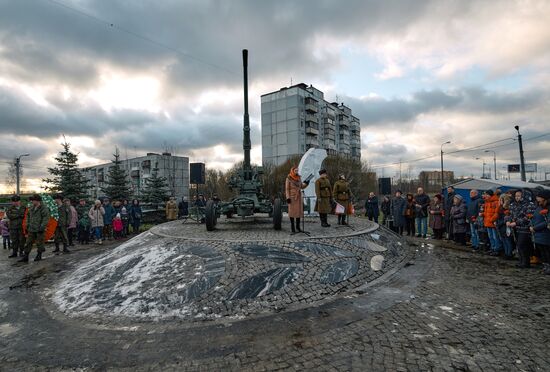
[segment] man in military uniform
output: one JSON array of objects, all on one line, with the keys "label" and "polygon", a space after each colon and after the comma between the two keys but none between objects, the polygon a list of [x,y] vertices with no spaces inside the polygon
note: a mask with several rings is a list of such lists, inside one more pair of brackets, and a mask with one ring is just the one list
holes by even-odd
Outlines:
[{"label": "man in military uniform", "polygon": [[331,204],[331,200],[332,194],[331,192],[332,188],[325,169],[319,171],[320,178],[315,181],[315,191],[317,199],[316,206],[316,210],[319,214],[321,222],[321,227],[330,227],[330,224],[328,224],[328,213],[330,213],[332,208]]},{"label": "man in military uniform", "polygon": [[42,204],[42,199],[40,195],[35,194],[31,197],[32,205],[28,210],[27,218],[26,222],[28,235],[25,247],[25,254],[18,262],[28,262],[30,253],[34,244],[36,243],[38,253],[34,260],[39,262],[42,258],[42,252],[44,252],[44,234],[50,217],[50,213],[47,207]]},{"label": "man in military uniform", "polygon": [[60,252],[59,245],[60,241],[63,245],[63,253],[71,253],[67,248],[68,244],[68,233],[67,228],[69,224],[71,216],[70,210],[68,206],[63,202],[63,196],[59,194],[55,194],[54,199],[58,208],[58,215],[59,215],[55,232],[54,238],[55,248],[53,252],[56,253]]},{"label": "man in military uniform", "polygon": [[333,192],[333,196],[337,203],[341,204],[344,208],[344,213],[338,214],[338,225],[347,225],[346,220],[346,213],[348,212],[350,199],[350,191],[348,182],[346,180],[343,174],[339,176],[339,180],[334,184]]},{"label": "man in military uniform", "polygon": [[10,222],[9,227],[10,237],[12,246],[12,253],[8,258],[13,258],[18,256],[18,252],[22,257],[23,253],[25,244],[25,238],[23,234],[23,221],[25,214],[26,208],[21,205],[20,197],[17,195],[15,195],[11,198],[12,202],[12,206],[7,210],[6,214]]}]

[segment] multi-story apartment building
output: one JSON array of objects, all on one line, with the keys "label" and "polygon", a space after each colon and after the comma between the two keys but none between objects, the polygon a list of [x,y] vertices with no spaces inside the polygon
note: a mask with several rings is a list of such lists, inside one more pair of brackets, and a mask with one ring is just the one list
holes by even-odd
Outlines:
[{"label": "multi-story apartment building", "polygon": [[[185,196],[189,196],[189,157],[173,156],[169,153],[155,154],[157,153],[148,153],[145,156],[121,160],[121,165],[128,173],[130,182],[134,195],[139,197],[142,189],[145,185],[145,180],[151,176],[154,169],[158,167],[158,176],[167,178],[170,193],[178,198]],[[105,182],[108,177],[109,170],[114,164],[108,163],[82,169],[83,173],[89,180],[92,187],[90,191],[92,197],[96,198],[103,195],[101,188],[105,186]]]},{"label": "multi-story apartment building", "polygon": [[278,166],[294,155],[302,155],[310,148],[321,148],[326,149],[329,155],[341,154],[360,161],[361,153],[360,128],[360,120],[352,114],[352,110],[342,103],[330,102],[325,101],[323,92],[311,86],[301,83],[278,91],[262,95],[261,100],[262,145],[262,164],[270,163]]}]

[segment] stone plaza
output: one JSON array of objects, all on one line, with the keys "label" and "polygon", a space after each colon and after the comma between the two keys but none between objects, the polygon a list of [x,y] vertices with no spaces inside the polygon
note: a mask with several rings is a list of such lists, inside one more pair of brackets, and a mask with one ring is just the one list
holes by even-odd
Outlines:
[{"label": "stone plaza", "polygon": [[518,270],[511,263],[426,240],[406,240],[363,218],[351,218],[350,225],[321,228],[317,219],[307,218],[303,227],[311,234],[290,235],[287,227],[275,232],[267,217],[249,221],[236,218],[220,221],[215,231],[209,232],[199,223],[176,221],[159,225],[128,241],[100,246],[78,246],[71,255],[57,256],[47,252],[43,262],[21,265],[4,259],[0,261],[0,367],[1,371],[30,370],[131,370],[216,371],[220,370],[447,371],[480,371],[493,370],[550,371],[547,347],[550,341],[550,306],[548,278],[534,270]]}]

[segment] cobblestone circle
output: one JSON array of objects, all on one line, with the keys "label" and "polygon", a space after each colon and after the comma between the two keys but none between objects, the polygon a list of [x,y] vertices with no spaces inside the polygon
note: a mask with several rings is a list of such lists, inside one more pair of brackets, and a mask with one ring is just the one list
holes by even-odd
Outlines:
[{"label": "cobblestone circle", "polygon": [[20,266],[2,256],[0,263],[0,371],[154,371],[269,371],[273,370],[310,371],[549,371],[548,345],[550,341],[550,280],[536,269],[518,270],[512,263],[493,257],[476,255],[427,241],[412,241],[411,254],[400,269],[387,273],[365,286],[352,289],[328,302],[314,303],[294,310],[220,322],[202,321],[190,326],[186,321],[138,322],[118,323],[107,317],[89,322],[54,311],[49,294],[52,288],[69,276],[81,263],[113,250],[114,245],[76,247],[70,256],[53,256],[49,246],[43,262]]}]

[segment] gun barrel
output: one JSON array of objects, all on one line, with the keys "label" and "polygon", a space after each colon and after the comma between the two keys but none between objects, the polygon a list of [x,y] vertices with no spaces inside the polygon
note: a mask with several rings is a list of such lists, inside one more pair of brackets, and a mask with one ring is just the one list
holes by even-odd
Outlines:
[{"label": "gun barrel", "polygon": [[250,169],[251,166],[250,159],[251,142],[250,137],[250,127],[248,107],[248,52],[247,48],[242,50],[243,64],[243,73],[244,77],[243,81],[244,85],[244,107],[243,130],[243,139],[244,161],[244,169]]}]

